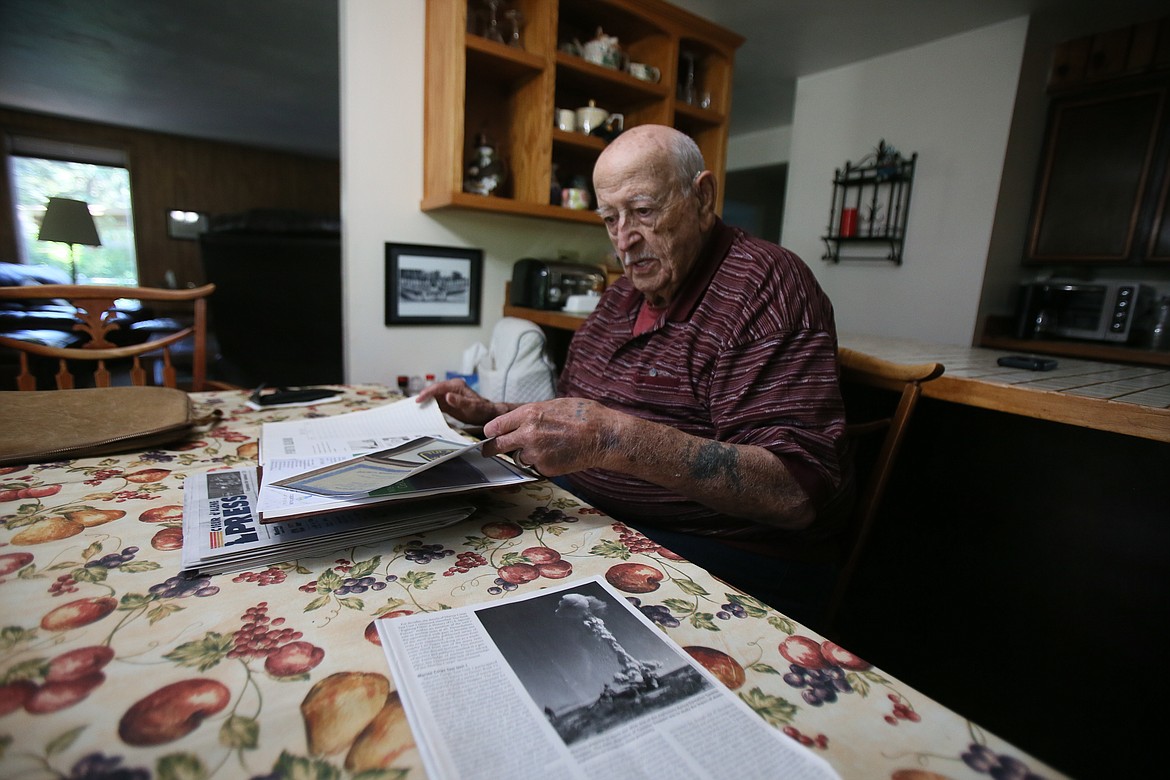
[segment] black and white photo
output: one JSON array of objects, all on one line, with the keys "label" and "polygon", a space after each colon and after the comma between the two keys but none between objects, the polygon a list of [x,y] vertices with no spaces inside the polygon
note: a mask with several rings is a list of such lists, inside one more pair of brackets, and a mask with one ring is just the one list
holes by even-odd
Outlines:
[{"label": "black and white photo", "polygon": [[386,243],[385,248],[386,298],[385,305],[385,324],[457,324],[478,325],[480,321],[480,301],[482,250],[462,248]]}]

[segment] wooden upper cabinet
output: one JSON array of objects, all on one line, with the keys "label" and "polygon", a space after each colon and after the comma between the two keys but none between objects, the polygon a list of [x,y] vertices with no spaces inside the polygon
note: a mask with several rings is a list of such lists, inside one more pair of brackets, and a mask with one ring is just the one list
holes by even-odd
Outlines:
[{"label": "wooden upper cabinet", "polygon": [[1048,83],[1050,93],[1057,93],[1119,78],[1153,72],[1170,67],[1170,17],[1159,19],[1078,38],[1059,45],[1054,49]]},{"label": "wooden upper cabinet", "polygon": [[1096,95],[1091,97],[1058,99],[1052,106],[1028,251],[1028,259],[1035,262],[1121,262],[1129,260],[1135,252],[1143,210],[1165,114],[1166,87],[1156,87]]},{"label": "wooden upper cabinet", "polygon": [[[672,125],[694,137],[723,190],[734,55],[743,38],[661,0],[508,0],[501,7],[499,22],[509,31],[504,10],[517,10],[522,15],[521,46],[512,46],[480,36],[487,5],[481,0],[428,0],[426,22],[423,210],[460,208],[600,224],[592,210],[574,210],[550,203],[553,175],[564,187],[581,177],[591,185],[592,166],[607,143],[599,137],[555,129],[555,109],[577,109],[592,102],[611,113],[623,114],[625,127],[651,123]],[[618,38],[620,47],[630,60],[652,66],[662,74],[657,82],[635,78],[624,70],[601,67],[567,51],[569,42],[586,43],[600,30]],[[491,196],[468,193],[463,188],[465,168],[481,135],[495,146],[507,169],[507,178]],[[680,99],[679,86],[692,70],[694,74],[693,103]]]},{"label": "wooden upper cabinet", "polygon": [[1170,260],[1170,227],[1167,223],[1167,190],[1170,180],[1170,17],[1085,37],[1063,44],[1055,49],[1049,83],[1050,100],[1048,122],[1034,200],[1026,257],[1029,264],[1135,264]]}]

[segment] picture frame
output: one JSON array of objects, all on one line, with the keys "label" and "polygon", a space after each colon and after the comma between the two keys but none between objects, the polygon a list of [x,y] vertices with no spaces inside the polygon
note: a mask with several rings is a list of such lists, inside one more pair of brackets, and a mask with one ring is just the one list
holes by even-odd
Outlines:
[{"label": "picture frame", "polygon": [[481,249],[394,243],[385,245],[385,325],[479,325],[483,254]]}]

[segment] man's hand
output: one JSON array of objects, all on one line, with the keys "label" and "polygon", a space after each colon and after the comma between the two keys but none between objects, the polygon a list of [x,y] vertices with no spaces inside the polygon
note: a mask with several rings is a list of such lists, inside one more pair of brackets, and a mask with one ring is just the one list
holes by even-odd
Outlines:
[{"label": "man's hand", "polygon": [[499,415],[508,411],[513,405],[501,403],[495,403],[479,395],[469,388],[463,379],[451,379],[426,386],[416,397],[417,402],[421,403],[431,398],[435,398],[441,411],[468,425],[484,425]]},{"label": "man's hand", "polygon": [[548,401],[528,403],[497,417],[484,426],[484,435],[497,437],[485,447],[485,454],[521,452],[521,462],[536,467],[545,476],[556,476],[589,468],[606,467],[620,438],[620,431],[629,418],[596,402],[577,398],[559,398]]}]

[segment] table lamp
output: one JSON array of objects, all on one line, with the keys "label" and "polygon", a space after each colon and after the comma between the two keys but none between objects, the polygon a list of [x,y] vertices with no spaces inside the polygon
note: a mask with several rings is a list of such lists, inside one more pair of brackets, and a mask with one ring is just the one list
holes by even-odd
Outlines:
[{"label": "table lamp", "polygon": [[69,244],[72,279],[73,284],[77,284],[77,272],[75,246],[79,244],[90,246],[102,246],[94,221],[87,204],[83,201],[59,197],[50,197],[38,236],[39,240],[63,242]]}]

